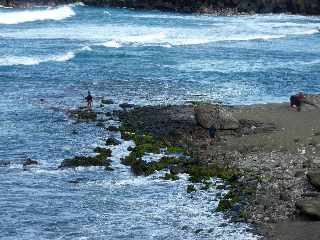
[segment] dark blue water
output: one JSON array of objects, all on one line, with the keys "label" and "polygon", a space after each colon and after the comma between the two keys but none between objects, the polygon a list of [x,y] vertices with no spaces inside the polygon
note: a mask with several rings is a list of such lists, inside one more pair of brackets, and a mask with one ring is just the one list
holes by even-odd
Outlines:
[{"label": "dark blue water", "polygon": [[[126,148],[132,143],[124,142],[113,150],[112,165],[116,171],[109,172],[96,168],[57,171],[56,168],[63,159],[78,154],[91,154],[94,147],[101,144],[111,134],[91,124],[76,124],[65,116],[64,110],[83,105],[82,96],[89,88],[96,97],[112,98],[116,103],[105,111],[117,108],[117,103],[130,102],[143,105],[177,103],[193,100],[218,100],[232,104],[244,104],[282,101],[297,91],[320,92],[320,35],[317,29],[320,25],[320,18],[284,15],[263,15],[228,17],[170,14],[155,12],[142,12],[123,9],[92,8],[79,5],[72,5],[56,8],[39,8],[20,10],[0,8],[0,164],[7,160],[11,162],[10,166],[0,167],[0,239],[7,239],[256,239],[244,224],[225,224],[223,216],[213,212],[222,193],[214,188],[208,192],[198,191],[192,195],[186,194],[187,176],[182,176],[178,182],[167,182],[158,178],[163,172],[147,178],[131,176],[129,169],[119,163],[119,158],[127,153]],[[21,162],[28,157],[39,161],[41,165],[24,172]],[[71,181],[81,179],[76,184]],[[219,185],[219,180],[213,180]]]}]

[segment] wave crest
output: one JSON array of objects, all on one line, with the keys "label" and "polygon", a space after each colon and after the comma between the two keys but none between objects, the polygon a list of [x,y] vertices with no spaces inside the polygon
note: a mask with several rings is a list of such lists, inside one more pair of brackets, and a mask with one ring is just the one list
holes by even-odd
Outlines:
[{"label": "wave crest", "polygon": [[306,29],[297,31],[280,34],[278,33],[266,33],[243,34],[237,34],[209,36],[194,37],[183,34],[173,34],[161,32],[154,34],[145,34],[133,36],[121,36],[113,38],[107,41],[99,44],[108,48],[119,48],[125,46],[159,46],[168,48],[174,46],[181,46],[198,45],[214,43],[223,42],[232,42],[255,41],[266,41],[283,38],[292,37],[303,35],[310,35],[319,33],[319,29]]},{"label": "wave crest", "polygon": [[6,56],[2,58],[0,58],[0,66],[4,66],[29,65],[38,65],[42,63],[49,62],[64,62],[68,61],[72,59],[79,53],[83,51],[92,51],[91,47],[86,46],[76,51],[70,51],[63,54],[49,56],[43,57],[36,57],[16,56]]},{"label": "wave crest", "polygon": [[56,8],[41,10],[28,10],[22,11],[6,12],[0,13],[0,24],[18,24],[28,22],[38,21],[51,20],[55,20],[57,21],[65,19],[70,17],[75,16],[75,12],[73,11],[72,7],[68,6],[64,6]]}]

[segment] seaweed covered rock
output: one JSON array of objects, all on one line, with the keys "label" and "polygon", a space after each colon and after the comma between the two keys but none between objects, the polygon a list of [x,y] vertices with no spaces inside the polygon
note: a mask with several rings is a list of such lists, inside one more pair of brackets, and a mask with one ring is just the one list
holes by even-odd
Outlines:
[{"label": "seaweed covered rock", "polygon": [[109,126],[105,129],[108,131],[113,132],[119,131],[119,128],[115,126]]},{"label": "seaweed covered rock", "polygon": [[221,106],[217,105],[209,104],[199,104],[199,105],[195,107],[195,116],[198,123],[200,125],[204,128],[209,128],[213,126],[217,129],[238,129],[240,125],[238,120],[225,108]]},{"label": "seaweed covered rock", "polygon": [[66,159],[60,164],[59,168],[71,168],[83,166],[83,167],[96,166],[106,166],[110,165],[110,161],[106,159],[100,155],[97,156],[99,157],[94,156],[96,157],[77,156],[71,159]]},{"label": "seaweed covered rock", "polygon": [[196,191],[196,189],[194,185],[191,184],[187,186],[187,193],[191,193]]},{"label": "seaweed covered rock", "polygon": [[71,110],[68,112],[70,116],[71,117],[78,120],[83,121],[95,121],[97,118],[97,113],[93,111],[89,111],[85,108],[86,109],[80,108],[79,109],[73,110]]},{"label": "seaweed covered rock", "polygon": [[162,179],[167,180],[175,181],[179,179],[180,178],[176,175],[171,173],[165,173],[165,175],[166,176],[162,177]]},{"label": "seaweed covered rock", "polygon": [[107,158],[111,156],[111,151],[112,150],[98,147],[94,149],[94,152],[99,153],[95,156],[75,156],[74,158],[68,159],[63,160],[59,167],[60,168],[71,168],[83,166],[83,167],[98,166],[104,166],[106,167],[110,166],[111,161]]},{"label": "seaweed covered rock", "polygon": [[173,157],[163,157],[158,161],[147,162],[142,160],[141,157],[137,157],[136,155],[132,156],[131,153],[129,156],[121,160],[123,164],[131,166],[131,171],[136,175],[143,175],[147,176],[152,174],[157,171],[168,169],[173,165],[175,165],[182,161],[181,159]]},{"label": "seaweed covered rock", "polygon": [[122,143],[118,140],[112,137],[107,139],[105,144],[108,145],[118,145]]}]

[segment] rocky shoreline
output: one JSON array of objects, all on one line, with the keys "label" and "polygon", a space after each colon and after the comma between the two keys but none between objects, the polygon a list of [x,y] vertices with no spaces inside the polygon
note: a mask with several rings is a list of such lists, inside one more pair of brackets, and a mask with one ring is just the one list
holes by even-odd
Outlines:
[{"label": "rocky shoreline", "polygon": [[[216,210],[224,213],[227,218],[234,222],[246,222],[257,226],[255,230],[266,239],[319,239],[320,199],[320,95],[306,95],[308,101],[313,102],[315,106],[305,105],[300,113],[289,107],[288,103],[242,106],[227,106],[216,104],[196,102],[183,105],[155,106],[138,107],[131,104],[119,104],[120,110],[109,111],[108,104],[117,105],[113,102],[102,100],[95,113],[84,108],[65,111],[68,116],[76,121],[93,121],[98,126],[110,132],[120,132],[122,140],[131,140],[136,144],[128,149],[131,153],[120,161],[124,164],[130,166],[133,174],[147,176],[161,170],[168,170],[162,179],[176,181],[181,173],[188,173],[190,183],[186,191],[190,193],[197,190],[193,184],[202,185],[201,190],[211,189],[210,179],[217,176],[227,183],[220,188],[229,191],[220,201]],[[60,164],[59,169],[82,166],[102,166],[108,171],[113,171],[112,163],[109,159],[112,153],[108,146],[120,144],[119,140],[110,138],[105,143],[106,147],[98,147],[93,150],[97,156],[77,156],[71,159],[66,159]],[[147,153],[159,153],[163,150],[168,154],[157,161],[145,162],[142,157]],[[212,144],[208,131],[209,126],[214,126],[217,130],[215,140]],[[107,121],[111,119],[121,122],[120,126],[106,126]],[[38,164],[29,159],[26,164]]]},{"label": "rocky shoreline", "polygon": [[257,13],[289,13],[293,14],[316,15],[320,15],[320,2],[316,0],[251,0],[239,1],[241,0],[197,0],[193,1],[171,0],[165,0],[167,1],[160,0],[156,1],[152,0],[81,0],[83,1],[75,0],[50,0],[46,1],[42,0],[0,0],[0,5],[11,7],[28,7],[38,5],[52,5],[82,2],[87,5],[94,6],[124,7],[129,8],[151,10],[169,11],[187,13],[200,13],[220,15],[230,15],[246,13],[252,14]]},{"label": "rocky shoreline", "polygon": [[[306,106],[302,112],[296,112],[285,103],[234,107],[223,106],[238,122],[238,127],[233,129],[227,128],[217,130],[217,141],[212,145],[208,144],[208,131],[197,123],[195,111],[197,105],[143,107],[119,113],[120,120],[135,134],[149,134],[159,141],[165,141],[168,145],[186,149],[196,164],[211,171],[214,165],[216,175],[227,176],[230,192],[219,204],[218,210],[223,212],[234,221],[245,221],[259,227],[266,239],[299,239],[299,230],[308,236],[307,227],[297,228],[297,224],[303,224],[312,229],[317,222],[312,221],[320,217],[319,205],[320,201],[319,182],[320,152],[320,126],[318,122],[320,112],[317,108]],[[313,102],[320,105],[320,95],[308,95]],[[312,236],[320,236],[320,231],[313,231]],[[170,173],[174,172],[169,165]],[[216,165],[222,173],[218,172]],[[225,169],[229,169],[226,175]],[[208,172],[202,172],[205,176]],[[234,172],[237,176],[234,180]],[[229,176],[233,176],[231,181]]]}]

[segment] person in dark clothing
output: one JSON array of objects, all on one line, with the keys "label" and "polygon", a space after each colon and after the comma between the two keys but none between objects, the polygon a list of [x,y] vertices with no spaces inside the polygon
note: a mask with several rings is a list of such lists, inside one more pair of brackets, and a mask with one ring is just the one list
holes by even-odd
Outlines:
[{"label": "person in dark clothing", "polygon": [[210,138],[210,143],[211,145],[214,144],[214,143],[216,139],[216,133],[217,129],[213,126],[212,126],[208,129],[208,133]]},{"label": "person in dark clothing", "polygon": [[305,99],[305,97],[303,93],[301,92],[297,93],[299,94],[293,95],[290,97],[290,105],[292,108],[296,108],[298,110],[296,111],[301,111],[301,107],[303,102]]},{"label": "person in dark clothing", "polygon": [[305,95],[304,96],[303,92],[299,92],[298,94],[290,96],[290,105],[292,108],[296,108],[299,113],[301,110],[301,108],[303,104],[307,104],[311,105],[315,107],[319,107],[317,105],[311,102],[306,100]]},{"label": "person in dark clothing", "polygon": [[88,110],[92,110],[93,102],[93,97],[91,95],[90,91],[88,91],[88,96],[86,97],[85,98],[87,102],[87,106]]}]

